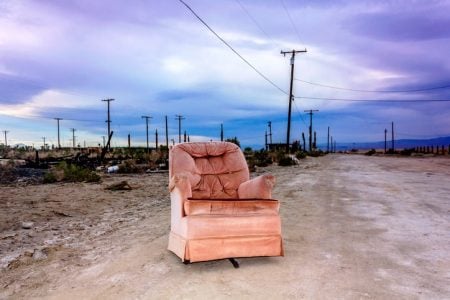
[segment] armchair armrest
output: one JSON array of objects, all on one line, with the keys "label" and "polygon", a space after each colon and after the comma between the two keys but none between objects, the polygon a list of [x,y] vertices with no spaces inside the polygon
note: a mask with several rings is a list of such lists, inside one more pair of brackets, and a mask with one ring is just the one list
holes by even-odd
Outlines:
[{"label": "armchair armrest", "polygon": [[187,199],[187,198],[192,196],[191,186],[189,178],[187,174],[182,173],[173,176],[170,180],[169,184],[169,188],[171,201],[171,229],[174,233],[181,234],[182,227],[181,222],[182,218],[185,216],[184,207],[184,203]]},{"label": "armchair armrest", "polygon": [[190,197],[192,197],[192,191],[190,182],[189,177],[188,175],[184,173],[180,173],[173,176],[170,180],[169,185],[169,189],[170,193],[174,192],[174,189],[177,188],[179,193],[181,194],[182,198],[186,199]]},{"label": "armchair armrest", "polygon": [[275,177],[269,174],[265,174],[244,182],[239,186],[238,191],[238,195],[240,199],[272,199],[272,189],[275,183]]}]

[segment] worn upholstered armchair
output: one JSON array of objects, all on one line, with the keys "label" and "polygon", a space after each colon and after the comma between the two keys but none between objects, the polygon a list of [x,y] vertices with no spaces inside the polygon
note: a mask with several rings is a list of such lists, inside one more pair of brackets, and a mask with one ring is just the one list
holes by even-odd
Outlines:
[{"label": "worn upholstered armchair", "polygon": [[279,210],[279,201],[271,199],[271,191],[275,181],[273,175],[265,175],[249,180],[249,170],[243,154],[239,147],[232,143],[224,142],[203,142],[199,143],[185,143],[174,146],[170,151],[169,160],[170,168],[169,172],[170,180],[169,186],[171,199],[171,228],[168,249],[180,257],[183,262],[194,262],[228,258],[263,256],[283,256],[283,251]]}]

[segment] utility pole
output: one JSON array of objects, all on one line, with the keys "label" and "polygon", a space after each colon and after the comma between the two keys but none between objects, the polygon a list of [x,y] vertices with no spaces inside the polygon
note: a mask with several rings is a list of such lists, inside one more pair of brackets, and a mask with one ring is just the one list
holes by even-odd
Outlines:
[{"label": "utility pole", "polygon": [[269,140],[270,144],[272,144],[272,123],[273,122],[269,121],[268,122],[269,134],[268,132]]},{"label": "utility pole", "polygon": [[168,129],[168,118],[166,114],[165,119],[165,134],[166,142],[167,152],[169,149],[169,144]]},{"label": "utility pole", "polygon": [[310,115],[310,119],[309,134],[309,152],[313,151],[312,150],[312,120],[313,112],[317,112],[320,110],[306,110],[303,112],[308,112],[306,113]]},{"label": "utility pole", "polygon": [[291,115],[293,96],[293,86],[294,72],[295,54],[298,53],[303,53],[308,51],[306,49],[304,50],[280,51],[282,52],[279,52],[285,56],[287,55],[285,54],[291,54],[290,65],[291,63],[291,75],[290,82],[289,101],[288,118],[287,131],[286,148],[286,152],[289,152],[290,146],[290,133],[291,119]]},{"label": "utility pole", "polygon": [[331,138],[331,145],[330,143],[331,147],[331,153],[333,153],[333,138],[331,135],[330,140]]},{"label": "utility pole", "polygon": [[384,132],[384,140],[385,138],[384,145],[384,152],[386,155],[387,149],[387,129],[385,129]]},{"label": "utility pole", "polygon": [[10,132],[5,130],[2,132],[4,132],[5,146],[6,149],[8,145],[7,142],[7,133]]},{"label": "utility pole", "polygon": [[330,138],[330,128],[328,125],[327,138],[327,152],[329,152]]},{"label": "utility pole", "polygon": [[128,137],[128,149],[132,148],[131,147],[131,136],[129,132]]},{"label": "utility pole", "polygon": [[60,140],[60,120],[62,120],[62,118],[55,118],[53,119],[57,120],[57,126],[58,142],[58,149],[61,149]]},{"label": "utility pole", "polygon": [[42,137],[43,141],[43,149],[45,152],[46,148],[46,137]]},{"label": "utility pole", "polygon": [[315,149],[317,149],[316,136],[316,131],[314,131],[313,147]]},{"label": "utility pole", "polygon": [[72,133],[73,139],[72,137],[73,144],[73,148],[75,148],[75,143],[76,145],[75,140],[75,133],[76,129],[74,128],[69,129],[73,132]]},{"label": "utility pole", "polygon": [[303,151],[306,151],[306,146],[305,135],[303,131],[302,133],[303,147]]},{"label": "utility pole", "polygon": [[[108,137],[110,137],[111,130],[110,125],[111,121],[110,116],[110,102],[115,100],[113,99],[104,99],[100,101],[108,102],[107,103],[107,120],[105,122],[107,123],[108,133]],[[108,150],[110,150],[110,143],[108,146]]]},{"label": "utility pole", "polygon": [[186,118],[181,115],[176,115],[176,118],[174,119],[178,120],[179,126],[178,125],[179,129],[179,143],[181,143],[181,120],[185,119]]},{"label": "utility pole", "polygon": [[266,129],[265,134],[265,149],[267,152],[268,148],[268,134]]},{"label": "utility pole", "polygon": [[223,123],[221,125],[221,130],[220,137],[222,143],[224,139],[224,138]]},{"label": "utility pole", "polygon": [[146,143],[147,153],[149,153],[149,146],[148,131],[148,122],[150,121],[147,121],[153,117],[150,116],[142,116],[143,119],[146,119]]},{"label": "utility pole", "polygon": [[190,141],[190,135],[188,133],[187,140],[189,143]]},{"label": "utility pole", "polygon": [[184,138],[183,140],[186,144],[187,140],[187,133],[185,129],[184,134]]},{"label": "utility pole", "polygon": [[159,130],[155,129],[155,143],[156,147],[155,147],[157,151],[158,149],[158,131]]},{"label": "utility pole", "polygon": [[105,146],[105,136],[102,136],[103,142],[103,149]]},{"label": "utility pole", "polygon": [[394,137],[394,122],[392,122],[391,125],[392,129],[391,127],[392,137],[392,152],[395,153]]}]

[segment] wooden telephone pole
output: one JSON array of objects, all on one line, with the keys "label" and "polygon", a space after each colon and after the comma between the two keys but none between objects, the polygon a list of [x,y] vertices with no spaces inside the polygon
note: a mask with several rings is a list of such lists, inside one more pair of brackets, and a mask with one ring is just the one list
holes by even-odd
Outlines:
[{"label": "wooden telephone pole", "polygon": [[62,120],[62,118],[55,118],[53,119],[57,120],[57,131],[58,137],[57,135],[58,145],[58,149],[61,149],[60,140],[60,120]]},{"label": "wooden telephone pole", "polygon": [[166,146],[168,152],[169,149],[169,144],[168,129],[168,118],[166,114],[165,119],[165,132]]},{"label": "wooden telephone pole", "polygon": [[329,148],[330,144],[330,128],[328,125],[327,138],[327,153],[330,152],[330,146]]},{"label": "wooden telephone pole", "polygon": [[269,139],[269,143],[272,144],[272,122],[270,121],[268,121],[268,125],[269,131],[268,135]]},{"label": "wooden telephone pole", "polygon": [[312,120],[313,112],[317,112],[320,110],[306,110],[303,112],[308,112],[306,113],[310,115],[310,119],[309,134],[309,152],[312,152]]},{"label": "wooden telephone pole", "polygon": [[385,137],[384,146],[384,152],[386,155],[387,149],[387,129],[385,129],[384,132],[384,139]]},{"label": "wooden telephone pole", "polygon": [[394,122],[392,122],[391,125],[392,143],[392,153],[395,153],[394,137]]},{"label": "wooden telephone pole", "polygon": [[291,63],[291,73],[290,84],[289,99],[288,118],[287,131],[286,148],[286,152],[290,152],[290,135],[291,119],[291,115],[293,96],[293,89],[294,69],[295,57],[296,53],[304,53],[308,51],[306,49],[304,50],[280,51],[282,52],[279,52],[285,56],[287,55],[285,54],[291,54],[290,65]]},{"label": "wooden telephone pole", "polygon": [[74,128],[69,129],[72,131],[72,138],[73,136],[72,141],[73,142],[72,145],[73,143],[73,148],[75,148],[75,143],[76,145],[75,138],[75,133],[76,129]]},{"label": "wooden telephone pole", "polygon": [[147,153],[149,153],[149,142],[148,131],[148,127],[149,119],[153,118],[150,116],[142,116],[143,119],[146,119],[146,145]]},{"label": "wooden telephone pole", "polygon": [[[111,121],[110,116],[110,102],[115,100],[113,99],[104,99],[100,101],[108,102],[107,103],[107,120],[105,121],[107,124],[108,134],[108,138],[111,137],[111,130],[110,125]],[[108,150],[110,150],[110,144],[106,146],[108,146]]]},{"label": "wooden telephone pole", "polygon": [[5,143],[5,147],[6,149],[8,145],[7,142],[7,133],[10,131],[5,130],[3,131],[4,135]]},{"label": "wooden telephone pole", "polygon": [[181,115],[176,115],[176,118],[174,119],[178,120],[179,126],[178,125],[179,129],[179,143],[181,143],[181,120],[185,119],[186,118]]}]

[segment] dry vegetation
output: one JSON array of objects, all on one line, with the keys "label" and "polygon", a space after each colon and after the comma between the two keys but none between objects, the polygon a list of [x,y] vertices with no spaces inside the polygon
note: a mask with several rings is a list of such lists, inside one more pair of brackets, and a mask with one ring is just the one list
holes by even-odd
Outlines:
[{"label": "dry vegetation", "polygon": [[[170,216],[167,173],[137,174],[101,174],[102,183],[60,182],[52,184],[25,184],[18,182],[0,186],[0,298],[96,299],[101,298],[267,298],[295,298],[404,299],[408,298],[439,299],[449,298],[450,240],[449,201],[450,158],[430,158],[370,157],[359,155],[328,155],[324,157],[302,159],[298,166],[257,168],[253,176],[267,172],[274,173],[278,181],[273,197],[280,199],[286,257],[282,258],[255,258],[239,259],[242,268],[235,270],[226,260],[183,265],[176,256],[166,250]],[[132,189],[124,191],[106,189],[125,180]]]}]

